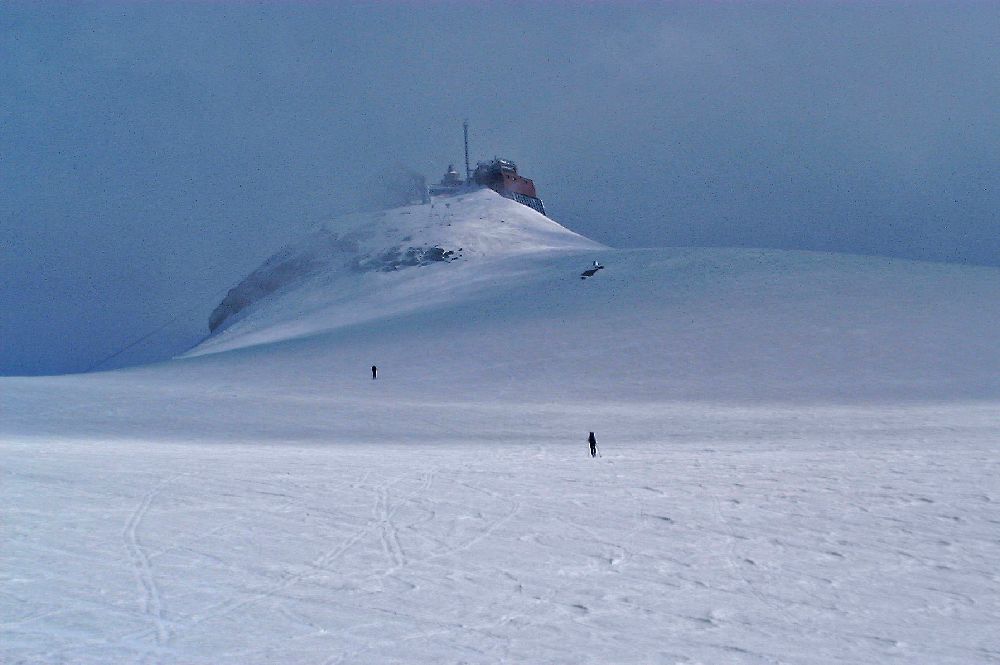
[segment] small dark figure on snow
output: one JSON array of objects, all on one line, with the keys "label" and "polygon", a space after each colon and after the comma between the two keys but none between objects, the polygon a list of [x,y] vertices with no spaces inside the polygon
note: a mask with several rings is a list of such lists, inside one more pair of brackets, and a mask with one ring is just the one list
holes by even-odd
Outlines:
[{"label": "small dark figure on snow", "polygon": [[597,452],[597,444],[594,432],[590,431],[588,441],[589,443],[591,456],[596,458]]},{"label": "small dark figure on snow", "polygon": [[372,378],[373,380],[377,379],[377,368],[374,364],[371,368]]},{"label": "small dark figure on snow", "polygon": [[600,270],[604,269],[604,266],[598,263],[598,261],[594,261],[592,267],[586,270],[581,273],[581,279],[585,279],[593,276]]}]

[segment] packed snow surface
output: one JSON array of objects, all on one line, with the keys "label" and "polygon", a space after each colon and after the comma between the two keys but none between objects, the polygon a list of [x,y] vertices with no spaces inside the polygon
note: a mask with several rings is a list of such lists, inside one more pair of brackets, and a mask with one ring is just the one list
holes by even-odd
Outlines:
[{"label": "packed snow surface", "polygon": [[[616,250],[602,247],[511,201],[482,192],[325,224],[237,284],[214,334],[177,361],[94,375],[0,379],[0,663],[908,663],[1000,663],[1000,408],[1000,270],[813,253],[723,249]],[[602,456],[591,460],[585,436],[595,430]],[[595,259],[606,267],[582,280]]]}]

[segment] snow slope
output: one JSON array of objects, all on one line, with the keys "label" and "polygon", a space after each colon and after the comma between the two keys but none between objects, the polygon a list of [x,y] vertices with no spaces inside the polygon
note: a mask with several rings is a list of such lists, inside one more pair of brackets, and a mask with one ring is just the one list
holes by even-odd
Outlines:
[{"label": "snow slope", "polygon": [[[851,256],[736,249],[617,250],[600,246],[488,191],[465,197],[331,222],[280,253],[234,289],[233,307],[215,334],[179,360],[126,370],[75,376],[0,379],[0,661],[7,663],[394,663],[425,662],[666,663],[1000,663],[1000,575],[998,369],[999,270]],[[589,460],[584,437],[596,430],[604,457]],[[579,274],[596,259],[607,267],[586,280]]]},{"label": "snow slope", "polygon": [[[274,378],[290,371],[289,383],[311,376],[334,382],[374,362],[395,375],[392,388],[459,397],[471,387],[488,393],[515,373],[520,397],[622,401],[675,399],[864,400],[879,399],[992,398],[1000,396],[1000,350],[995,343],[1000,321],[1000,271],[996,269],[811,252],[726,249],[613,250],[585,240],[531,210],[484,190],[459,201],[439,198],[434,206],[416,206],[342,222],[341,244],[356,244],[322,265],[312,257],[315,247],[329,247],[329,228],[286,251],[285,261],[314,267],[189,353],[196,356],[271,344],[262,354],[275,363]],[[411,244],[463,250],[458,260],[387,271],[355,269],[387,254],[399,254],[399,237]],[[607,267],[587,280],[579,273],[597,259]]]},{"label": "snow slope", "polygon": [[[529,258],[529,266],[546,256],[601,249],[601,245],[572,232],[531,209],[504,198],[485,188],[458,196],[436,197],[431,205],[416,205],[373,213],[356,214],[323,224],[294,244],[284,248],[234,288],[213,315],[212,324],[231,328],[203,343],[194,355],[294,338],[329,329],[457,302],[469,293],[496,286],[497,280],[515,278],[524,268],[512,271],[504,264],[516,258]],[[265,305],[263,312],[250,312],[259,300]],[[442,272],[443,264],[457,264],[459,268]],[[440,270],[413,270],[420,267]]]}]

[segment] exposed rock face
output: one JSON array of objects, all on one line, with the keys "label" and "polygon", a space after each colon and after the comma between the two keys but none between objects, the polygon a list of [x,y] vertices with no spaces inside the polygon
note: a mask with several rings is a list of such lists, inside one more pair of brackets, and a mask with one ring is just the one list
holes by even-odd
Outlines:
[{"label": "exposed rock face", "polygon": [[461,257],[461,250],[446,250],[438,246],[428,247],[405,247],[394,247],[374,256],[370,255],[358,258],[354,264],[354,268],[360,271],[370,271],[374,270],[389,271],[407,267],[426,265],[437,262],[453,261]]}]

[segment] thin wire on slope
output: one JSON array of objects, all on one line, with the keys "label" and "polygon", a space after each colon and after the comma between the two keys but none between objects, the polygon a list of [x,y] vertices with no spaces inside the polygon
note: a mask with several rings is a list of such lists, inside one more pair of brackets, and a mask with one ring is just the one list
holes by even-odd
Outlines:
[{"label": "thin wire on slope", "polygon": [[182,310],[164,323],[154,328],[105,357],[88,366],[85,371],[87,373],[95,371],[103,365],[166,329],[185,316],[202,306],[204,300],[217,298],[221,295],[228,292],[230,288],[226,287],[200,299],[198,303]]}]

